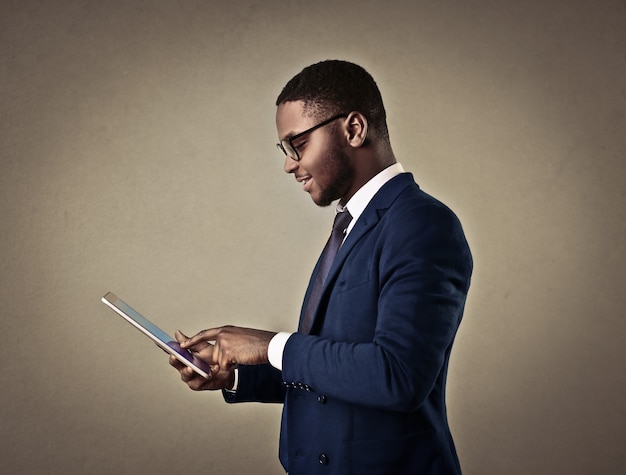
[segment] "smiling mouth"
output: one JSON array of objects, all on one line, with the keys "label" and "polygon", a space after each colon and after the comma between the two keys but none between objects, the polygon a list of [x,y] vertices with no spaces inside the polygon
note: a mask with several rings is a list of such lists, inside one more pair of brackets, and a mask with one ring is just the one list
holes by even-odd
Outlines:
[{"label": "smiling mouth", "polygon": [[311,177],[309,176],[305,176],[303,177],[299,177],[298,176],[297,181],[302,184],[303,187],[306,187],[307,183],[309,183],[311,179]]}]

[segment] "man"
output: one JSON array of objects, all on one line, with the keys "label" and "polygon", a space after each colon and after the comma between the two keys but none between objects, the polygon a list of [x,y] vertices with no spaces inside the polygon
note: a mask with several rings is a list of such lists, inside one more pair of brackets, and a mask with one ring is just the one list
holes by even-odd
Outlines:
[{"label": "man", "polygon": [[213,366],[210,380],[201,377],[172,358],[169,362],[180,371],[182,379],[194,390],[223,389],[226,401],[284,402],[279,459],[289,474],[459,474],[460,468],[447,420],[445,401],[445,383],[451,348],[463,311],[472,269],[471,255],[459,221],[448,208],[422,191],[395,159],[389,139],[382,97],[372,77],[361,67],[344,61],[325,61],[308,67],[289,81],[278,98],[276,120],[280,148],[285,155],[285,171],[293,175],[318,206],[326,206],[338,199],[337,212],[348,219],[329,240],[341,247],[329,265],[325,250],[315,269],[304,300],[298,333],[289,334],[227,326],[203,331],[189,339],[177,332],[179,343]]}]

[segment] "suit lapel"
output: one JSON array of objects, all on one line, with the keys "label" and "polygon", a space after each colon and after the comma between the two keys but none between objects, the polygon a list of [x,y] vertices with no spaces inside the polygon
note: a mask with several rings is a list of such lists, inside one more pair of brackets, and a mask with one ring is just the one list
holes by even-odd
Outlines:
[{"label": "suit lapel", "polygon": [[[324,302],[330,289],[334,283],[339,272],[348,256],[361,239],[377,225],[388,209],[406,187],[414,183],[412,174],[408,173],[403,173],[388,181],[374,196],[357,221],[339,250],[331,267],[323,288],[320,302]],[[316,312],[315,318],[310,328],[314,329],[318,327],[323,313],[319,311],[326,306],[320,305]],[[306,293],[306,297],[302,308],[305,309],[307,304],[311,288],[311,282]],[[312,276],[314,277],[317,271],[317,265]]]}]

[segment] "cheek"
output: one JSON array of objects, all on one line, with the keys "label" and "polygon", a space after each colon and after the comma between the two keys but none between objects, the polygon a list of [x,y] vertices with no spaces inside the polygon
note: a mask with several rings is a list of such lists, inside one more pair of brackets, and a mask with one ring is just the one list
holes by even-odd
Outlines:
[{"label": "cheek", "polygon": [[306,150],[303,158],[300,163],[301,167],[311,175],[316,182],[325,182],[330,172],[328,160],[329,150],[321,145],[311,146]]}]

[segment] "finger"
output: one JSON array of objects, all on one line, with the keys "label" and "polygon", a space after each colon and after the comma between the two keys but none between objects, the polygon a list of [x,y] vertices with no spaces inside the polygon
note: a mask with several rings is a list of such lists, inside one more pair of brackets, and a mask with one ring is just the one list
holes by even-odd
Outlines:
[{"label": "finger", "polygon": [[222,328],[215,328],[213,329],[209,329],[203,330],[198,333],[190,338],[189,338],[183,342],[180,342],[183,348],[188,348],[201,342],[214,341]]},{"label": "finger", "polygon": [[175,357],[174,356],[170,356],[169,359],[169,364],[179,370],[186,366]]},{"label": "finger", "polygon": [[216,355],[215,346],[211,344],[207,343],[200,343],[188,349],[187,351],[191,351],[192,358],[199,360],[209,365],[218,365],[218,361]]},{"label": "finger", "polygon": [[212,380],[203,378],[201,377],[197,377],[187,383],[189,388],[195,391],[209,390],[216,389],[215,384]]},{"label": "finger", "polygon": [[183,381],[188,383],[198,378],[204,379],[206,378],[203,378],[191,368],[186,366],[180,370],[181,378]]},{"label": "finger", "polygon": [[190,338],[184,334],[180,330],[176,330],[175,337],[177,341],[180,346],[180,348],[188,350],[193,352],[198,353],[209,346],[213,346],[209,343],[204,341],[197,345],[191,344],[186,344]]},{"label": "finger", "polygon": [[211,371],[206,378],[192,371],[185,370],[181,371],[181,379],[187,384],[189,388],[195,391],[206,390],[221,389],[219,378],[215,378],[220,375],[218,369],[211,368]]},{"label": "finger", "polygon": [[189,339],[189,337],[188,337],[179,330],[176,330],[175,335],[175,337],[178,343],[182,345],[183,343]]}]

